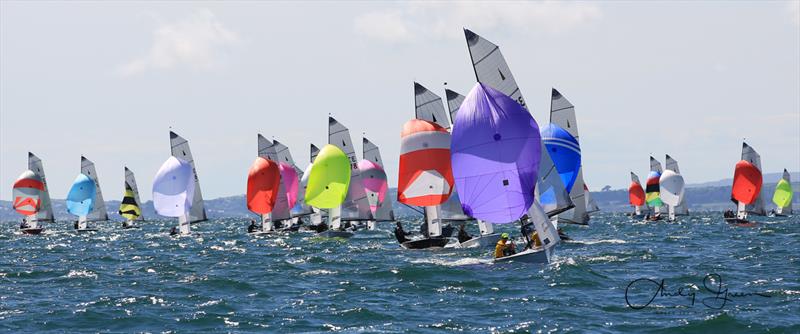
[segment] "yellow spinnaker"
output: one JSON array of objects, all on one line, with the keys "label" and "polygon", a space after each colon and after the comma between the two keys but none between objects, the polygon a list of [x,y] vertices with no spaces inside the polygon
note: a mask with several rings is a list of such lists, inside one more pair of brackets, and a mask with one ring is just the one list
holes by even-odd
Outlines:
[{"label": "yellow spinnaker", "polygon": [[339,206],[344,202],[349,186],[351,174],[351,170],[350,161],[345,153],[340,149],[333,145],[327,144],[319,153],[313,163],[309,173],[307,189],[305,195],[305,203],[317,208],[326,209],[334,208]]},{"label": "yellow spinnaker", "polygon": [[778,207],[782,208],[788,206],[791,202],[793,194],[791,186],[785,179],[781,179],[777,184],[775,192],[773,196],[773,201]]}]

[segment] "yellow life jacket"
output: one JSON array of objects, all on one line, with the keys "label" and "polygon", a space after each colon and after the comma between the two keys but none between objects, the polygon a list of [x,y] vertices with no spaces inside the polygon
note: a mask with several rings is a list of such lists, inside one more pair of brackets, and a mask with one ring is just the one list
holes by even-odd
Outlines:
[{"label": "yellow life jacket", "polygon": [[494,257],[496,258],[500,258],[504,256],[504,251],[506,248],[506,241],[502,239],[500,239],[497,243],[495,248]]}]

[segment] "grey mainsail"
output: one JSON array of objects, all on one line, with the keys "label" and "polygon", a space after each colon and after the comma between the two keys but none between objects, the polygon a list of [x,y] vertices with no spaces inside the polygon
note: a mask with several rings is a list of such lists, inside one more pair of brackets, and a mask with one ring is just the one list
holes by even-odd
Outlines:
[{"label": "grey mainsail", "polygon": [[[762,174],[763,176],[763,171],[761,165],[760,155],[750,146],[745,142],[743,142],[741,160],[745,160],[755,165]],[[766,216],[765,203],[763,197],[763,187],[761,192],[752,204],[746,205],[745,209],[748,213],[757,215],[762,216]]]},{"label": "grey mainsail", "polygon": [[348,156],[351,166],[351,173],[350,184],[346,198],[342,206],[341,216],[343,220],[372,220],[372,215],[358,166],[358,162],[349,132],[348,128],[343,125],[333,118],[329,116],[329,144],[336,146],[344,152]]},{"label": "grey mainsail", "polygon": [[[464,30],[471,60],[477,80],[507,95],[518,102],[522,106],[529,110],[518,86],[498,46],[467,29]],[[542,154],[539,172],[540,177],[537,188],[542,189],[552,189],[552,191],[545,191],[539,192],[539,200],[548,198],[541,196],[552,194],[554,197],[551,203],[541,203],[543,207],[548,206],[544,211],[551,217],[556,214],[569,209],[574,206],[560,177],[555,171],[555,167],[549,154]],[[542,141],[541,152],[547,152]]]},{"label": "grey mainsail", "polygon": [[[282,181],[279,184],[278,195],[270,213],[270,219],[274,221],[277,220],[286,220],[291,218],[291,214],[285,187]],[[279,163],[279,159],[275,143],[267,139],[262,135],[258,133],[258,155],[275,163]]]},{"label": "grey mainsail", "polygon": [[[279,161],[285,163],[290,164],[294,169],[297,174],[298,181],[302,179],[304,171],[297,166],[292,156],[288,147],[277,140],[273,140],[273,141]],[[305,192],[305,188],[301,186],[298,186],[297,202],[294,207],[299,209],[297,212],[291,212],[293,208],[289,208],[292,215],[301,215],[311,213],[311,208],[304,204]]]},{"label": "grey mainsail", "polygon": [[[126,185],[130,187],[133,193],[136,204],[141,210],[142,206],[142,202],[140,200],[137,183],[134,174],[128,167],[124,167],[125,177],[125,181]],[[136,220],[139,221],[145,221],[143,211]]]},{"label": "grey mainsail", "polygon": [[52,202],[50,198],[49,191],[42,162],[41,159],[31,152],[28,152],[28,169],[36,173],[41,179],[44,185],[44,190],[40,197],[41,202],[39,211],[36,215],[36,222],[55,222],[52,206]]},{"label": "grey mainsail", "polygon": [[445,110],[440,97],[417,82],[414,82],[415,108],[416,118],[436,123],[444,128],[449,130],[451,126],[448,116],[448,114]]},{"label": "grey mainsail", "polygon": [[451,123],[455,121],[455,119],[457,112],[466,97],[458,93],[449,89],[445,89],[447,103],[450,115]]},{"label": "grey mainsail", "polygon": [[[780,209],[779,213],[784,215],[788,215],[792,214],[792,201],[790,200],[788,204]],[[789,185],[791,188],[791,178],[790,174],[787,169],[784,169],[782,176],[782,179],[786,181]]]},{"label": "grey mainsail", "polygon": [[310,163],[314,164],[314,161],[319,153],[320,152],[319,148],[314,145],[315,144],[310,144]]},{"label": "grey mainsail", "polygon": [[[391,196],[387,194],[382,202],[373,204],[370,198],[370,204],[373,205],[378,204],[374,217],[375,220],[380,221],[393,221],[395,220],[392,208]],[[384,167],[380,153],[379,148],[365,137],[363,137],[362,146],[362,150],[363,158],[378,164],[382,169]],[[377,199],[374,200],[377,202]]]},{"label": "grey mainsail", "polygon": [[[666,154],[665,159],[665,168],[674,172],[680,174],[677,160],[673,158],[668,154]],[[689,215],[688,208],[685,198],[679,205],[674,208],[675,215]]]},{"label": "grey mainsail", "polygon": [[[663,173],[663,169],[661,163],[657,160],[654,157],[650,156],[650,171],[653,172],[653,171],[658,172],[659,175]],[[657,213],[667,213],[668,209],[666,205],[663,205],[658,207],[658,209]],[[648,209],[653,212],[656,213],[655,208],[648,205]],[[646,185],[645,187],[646,192],[647,194]]]},{"label": "grey mainsail", "polygon": [[194,177],[194,191],[193,202],[189,214],[189,223],[199,222],[207,220],[206,210],[205,209],[199,182],[199,178],[194,160],[187,140],[183,138],[171,130],[170,135],[171,155],[188,163],[192,166]]},{"label": "grey mainsail", "polygon": [[[574,105],[554,88],[552,88],[551,95],[550,122],[557,125],[565,130],[577,140],[580,144]],[[558,221],[581,224],[587,224],[589,220],[587,210],[584,181],[582,171],[582,162],[578,174],[572,188],[568,190],[572,201],[575,207],[558,215]]]},{"label": "grey mainsail", "polygon": [[98,176],[93,162],[81,155],[81,173],[89,177],[95,183],[96,191],[96,195],[92,211],[87,216],[87,221],[104,221],[108,220],[108,215],[106,206],[102,194]]}]

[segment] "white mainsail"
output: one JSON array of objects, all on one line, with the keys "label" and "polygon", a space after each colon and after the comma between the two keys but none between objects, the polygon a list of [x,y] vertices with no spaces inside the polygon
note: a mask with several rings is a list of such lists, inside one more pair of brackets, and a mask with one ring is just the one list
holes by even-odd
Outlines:
[{"label": "white mainsail", "polygon": [[[486,84],[512,98],[525,108],[529,110],[518,86],[498,46],[467,29],[464,29],[466,39],[474,71],[479,82]],[[556,171],[552,160],[549,155],[543,153],[540,163],[539,176],[537,201],[546,200],[551,200],[551,203],[541,203],[546,213],[551,217],[574,206],[560,177]],[[543,142],[542,143],[541,152],[547,152]],[[553,196],[551,198],[545,196]]]},{"label": "white mainsail", "polygon": [[588,187],[584,182],[585,196],[586,210],[587,214],[588,214],[601,211],[597,203],[592,196],[590,191],[589,191]]},{"label": "white mainsail", "polygon": [[[559,92],[553,87],[551,94],[550,123],[555,124],[567,131],[571,135],[580,143],[574,106]],[[559,221],[580,224],[587,224],[589,220],[586,205],[585,190],[581,163],[578,175],[571,189],[568,190],[571,199],[575,207],[558,215]]]},{"label": "white mainsail", "polygon": [[[378,164],[382,169],[384,167],[380,153],[379,148],[365,137],[363,136],[362,149],[363,158]],[[384,200],[380,203],[378,203],[376,212],[373,218],[378,221],[393,221],[395,220],[392,208],[391,196],[384,196]]]},{"label": "white mainsail", "polygon": [[81,173],[88,176],[95,184],[96,190],[96,196],[92,211],[87,216],[87,221],[104,221],[108,220],[108,215],[106,205],[103,198],[99,181],[93,162],[81,155]]},{"label": "white mainsail", "polygon": [[170,130],[171,155],[184,161],[185,161],[191,165],[194,178],[194,184],[193,189],[194,193],[192,197],[193,201],[189,215],[189,222],[191,223],[203,221],[207,220],[206,210],[205,210],[197,172],[195,163],[187,140],[183,138],[174,132]]},{"label": "white mainsail", "polygon": [[[750,146],[745,142],[743,142],[742,150],[741,159],[749,162],[757,167],[763,176],[763,171],[761,165],[760,155]],[[763,197],[763,192],[758,195],[755,201],[751,204],[745,206],[745,209],[748,213],[761,216],[766,216],[765,203]]]},{"label": "white mainsail", "polygon": [[[141,210],[142,206],[142,202],[140,200],[138,189],[134,174],[127,166],[124,167],[125,175],[125,181],[127,185],[129,185],[133,193],[136,204]],[[141,221],[145,221],[143,211],[136,220]]]},{"label": "white mainsail", "polygon": [[52,206],[52,202],[51,200],[43,166],[41,159],[31,152],[28,152],[28,169],[36,173],[41,179],[44,185],[44,190],[39,197],[41,202],[39,210],[36,216],[36,222],[55,222]]},{"label": "white mainsail", "polygon": [[342,220],[371,220],[373,219],[366,193],[358,166],[358,162],[349,132],[347,128],[332,117],[329,117],[329,144],[336,146],[340,149],[348,156],[351,166],[351,171],[350,184],[345,201],[342,205],[341,216]]},{"label": "white mainsail", "polygon": [[[666,170],[670,170],[678,174],[681,174],[678,166],[678,162],[668,154],[667,154],[665,158],[665,166]],[[674,208],[675,215],[687,215],[689,214],[688,210],[688,206],[684,197],[684,199],[679,205]]]}]

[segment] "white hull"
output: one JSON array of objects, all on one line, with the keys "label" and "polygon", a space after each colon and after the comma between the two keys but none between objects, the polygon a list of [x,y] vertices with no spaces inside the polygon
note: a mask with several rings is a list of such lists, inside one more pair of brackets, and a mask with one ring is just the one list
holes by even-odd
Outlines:
[{"label": "white hull", "polygon": [[483,248],[494,247],[500,239],[500,234],[496,233],[491,234],[478,236],[459,244],[459,248],[473,248],[478,247]]},{"label": "white hull", "polygon": [[334,238],[349,238],[355,235],[351,232],[343,231],[330,230],[329,230],[316,234],[321,237]]},{"label": "white hull", "polygon": [[536,249],[530,249],[508,256],[494,259],[494,263],[512,262],[533,263],[538,263],[545,264],[549,263],[548,258],[547,251],[543,248],[538,248]]}]

